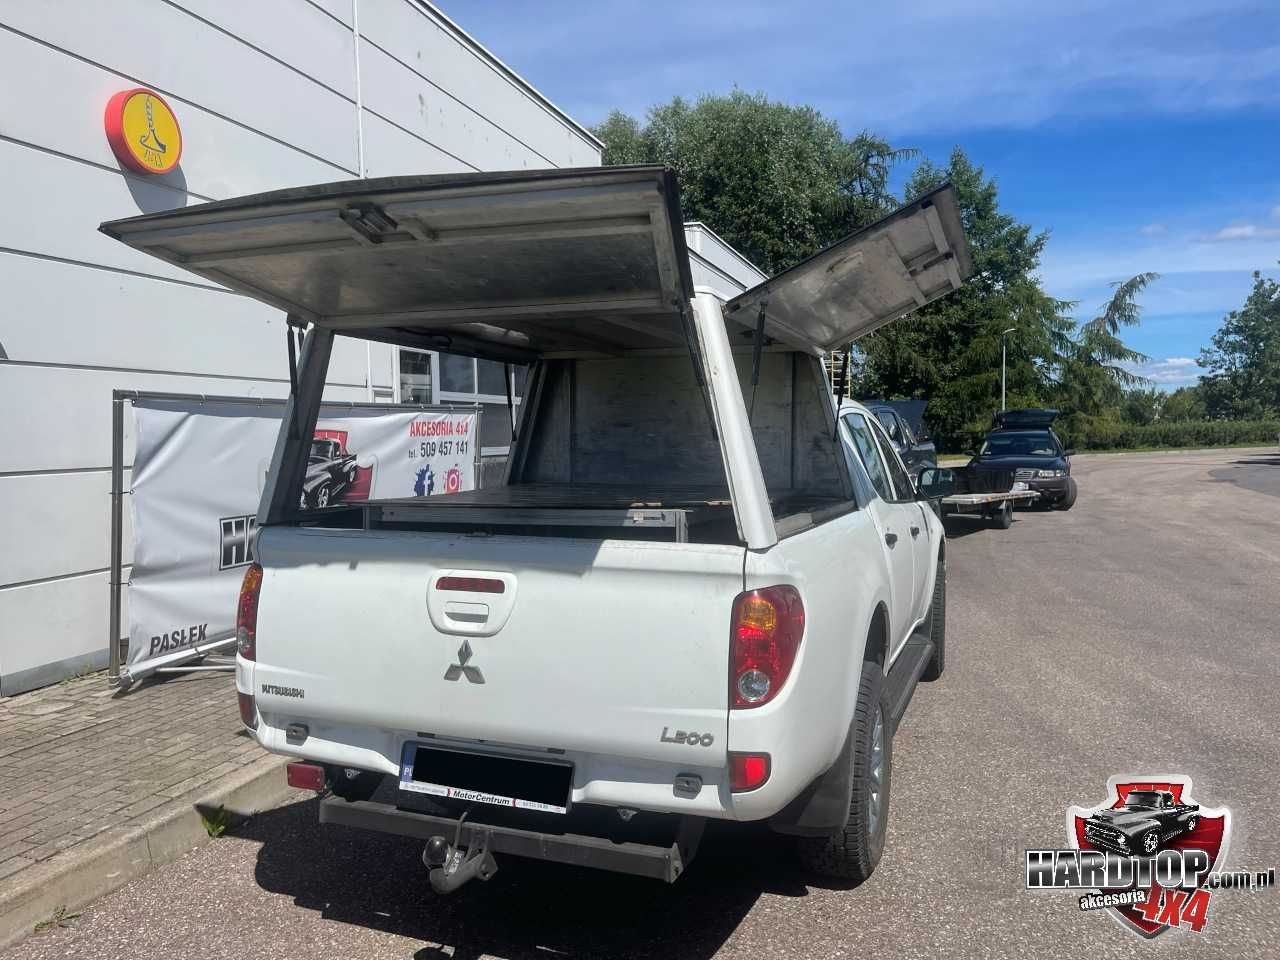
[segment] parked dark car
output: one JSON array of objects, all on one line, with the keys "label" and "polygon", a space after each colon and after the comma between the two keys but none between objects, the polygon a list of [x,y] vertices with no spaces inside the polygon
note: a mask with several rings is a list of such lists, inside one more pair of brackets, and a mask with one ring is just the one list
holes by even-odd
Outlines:
[{"label": "parked dark car", "polygon": [[356,456],[347,452],[340,441],[330,438],[317,438],[312,440],[308,458],[301,502],[302,509],[327,507],[354,482],[356,471]]},{"label": "parked dark car", "polygon": [[994,428],[987,436],[966,469],[980,488],[983,476],[992,475],[992,483],[984,485],[993,489],[1009,489],[1006,481],[1021,482],[1040,494],[1039,505],[1068,511],[1074,504],[1077,494],[1076,482],[1070,475],[1070,458],[1075,452],[1065,448],[1050,426],[1059,412],[1051,409],[1006,410],[995,415]]},{"label": "parked dark car", "polygon": [[864,402],[864,406],[874,414],[881,423],[902,460],[913,482],[918,481],[919,475],[923,469],[937,466],[936,445],[927,435],[923,423],[923,413],[927,406],[927,400],[903,400],[895,401],[873,400]]},{"label": "parked dark car", "polygon": [[1097,811],[1085,821],[1085,839],[1096,846],[1125,855],[1142,856],[1153,856],[1171,839],[1194,830],[1199,822],[1200,805],[1177,803],[1169,790],[1135,790],[1130,791],[1121,807]]}]

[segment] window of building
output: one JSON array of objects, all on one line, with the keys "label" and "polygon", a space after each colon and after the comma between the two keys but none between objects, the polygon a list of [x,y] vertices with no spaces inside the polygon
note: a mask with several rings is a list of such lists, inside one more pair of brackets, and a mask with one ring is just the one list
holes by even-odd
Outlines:
[{"label": "window of building", "polygon": [[424,404],[432,404],[432,354],[420,351],[402,348],[398,351],[399,357],[399,399],[401,403]]},{"label": "window of building", "polygon": [[472,394],[476,393],[475,359],[468,357],[464,357],[446,353],[439,353],[440,382],[441,392]]}]

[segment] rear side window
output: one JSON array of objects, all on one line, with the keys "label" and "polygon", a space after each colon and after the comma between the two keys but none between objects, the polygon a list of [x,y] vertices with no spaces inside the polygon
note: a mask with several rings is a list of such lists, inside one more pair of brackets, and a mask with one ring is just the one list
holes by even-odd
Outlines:
[{"label": "rear side window", "polygon": [[893,490],[886,467],[876,444],[872,430],[866,419],[859,413],[848,413],[843,419],[850,432],[857,453],[875,490],[883,500],[890,501],[895,499]]},{"label": "rear side window", "polygon": [[873,427],[873,431],[887,467],[892,483],[897,493],[896,497],[890,498],[899,501],[908,501],[914,499],[914,487],[892,445],[882,430]]},{"label": "rear side window", "polygon": [[875,414],[880,423],[894,442],[902,442],[902,435],[896,415],[892,412],[888,410],[876,410]]}]

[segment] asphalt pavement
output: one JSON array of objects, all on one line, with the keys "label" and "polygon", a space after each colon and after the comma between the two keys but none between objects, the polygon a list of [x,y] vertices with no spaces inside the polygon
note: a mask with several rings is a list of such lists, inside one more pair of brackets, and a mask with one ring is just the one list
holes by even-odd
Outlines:
[{"label": "asphalt pavement", "polygon": [[1198,802],[1232,809],[1229,867],[1280,870],[1280,730],[1275,723],[1280,691],[1280,453],[1234,451],[1077,457],[1078,505],[1070,512],[1021,511],[1007,532],[959,520],[951,528],[947,672],[942,680],[919,688],[895,740],[890,827],[885,859],[871,880],[857,889],[813,882],[801,872],[784,840],[757,829],[711,829],[694,866],[674,885],[504,857],[497,876],[442,900],[430,893],[417,842],[318,826],[314,798],[281,807],[100,900],[76,919],[26,941],[3,958],[461,958],[941,957],[1263,957],[1280,955],[1280,892],[1217,892],[1203,932],[1170,932],[1149,946],[1101,912],[1081,913],[1073,893],[1024,891],[1023,849],[1064,846],[1066,808],[1103,801],[1109,776],[1131,773],[1190,775]]}]

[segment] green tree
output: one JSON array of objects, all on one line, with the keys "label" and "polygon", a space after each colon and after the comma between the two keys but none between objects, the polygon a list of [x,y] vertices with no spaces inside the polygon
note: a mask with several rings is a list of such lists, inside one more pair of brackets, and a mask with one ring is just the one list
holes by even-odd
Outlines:
[{"label": "green tree", "polygon": [[1146,425],[1164,418],[1164,406],[1169,396],[1157,388],[1134,387],[1125,391],[1119,414],[1124,422],[1139,425]]},{"label": "green tree", "polygon": [[1210,372],[1201,378],[1200,389],[1209,417],[1232,419],[1260,419],[1280,415],[1280,283],[1254,272],[1252,290],[1241,309],[1232,311],[1212,338],[1210,347],[1201,351],[1199,363]]},{"label": "green tree", "polygon": [[1199,386],[1183,386],[1167,395],[1160,408],[1160,420],[1168,422],[1206,419],[1206,410]]},{"label": "green tree", "polygon": [[1069,413],[1096,417],[1118,412],[1125,400],[1125,390],[1147,384],[1145,379],[1127,369],[1125,364],[1145,362],[1149,357],[1128,347],[1120,337],[1122,328],[1138,326],[1142,311],[1136,299],[1145,287],[1159,277],[1158,273],[1146,272],[1112,284],[1114,292],[1100,314],[1083,324],[1067,352],[1061,370],[1059,391],[1060,403]]},{"label": "green tree", "polygon": [[1005,337],[1009,407],[1041,405],[1053,395],[1054,375],[1071,347],[1071,303],[1051,298],[1042,288],[1035,274],[1048,237],[1000,210],[997,185],[956,146],[944,168],[925,160],[914,172],[905,189],[908,200],[949,180],[954,186],[975,270],[961,289],[858,342],[861,363],[855,389],[863,397],[917,397],[930,401],[927,417],[941,443],[954,449],[968,444],[989,425],[992,413],[999,408],[1002,333],[1013,328]]},{"label": "green tree", "polygon": [[684,215],[704,222],[767,273],[777,273],[892,209],[895,204],[887,185],[894,164],[913,155],[865,131],[847,139],[836,123],[810,107],[788,105],[736,90],[724,96],[703,96],[693,103],[679,97],[649,110],[645,124],[614,110],[593,132],[605,143],[605,164],[660,163],[677,171]]}]

